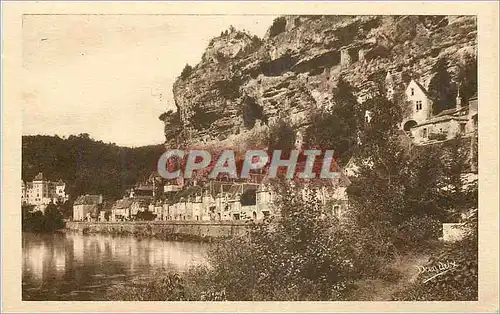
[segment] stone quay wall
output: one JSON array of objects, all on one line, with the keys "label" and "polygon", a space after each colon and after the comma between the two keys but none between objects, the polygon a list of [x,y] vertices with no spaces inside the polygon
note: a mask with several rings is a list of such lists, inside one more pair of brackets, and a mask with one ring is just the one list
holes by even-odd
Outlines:
[{"label": "stone quay wall", "polygon": [[239,236],[245,234],[246,230],[250,223],[247,221],[140,221],[118,222],[84,222],[68,221],[65,226],[65,230],[87,234],[97,233],[123,235],[132,235],[148,237],[156,237],[165,239],[182,240],[198,240],[220,238]]}]

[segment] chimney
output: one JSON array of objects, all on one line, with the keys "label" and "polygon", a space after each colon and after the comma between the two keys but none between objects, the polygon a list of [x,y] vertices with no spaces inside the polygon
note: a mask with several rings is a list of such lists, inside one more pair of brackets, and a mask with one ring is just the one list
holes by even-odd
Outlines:
[{"label": "chimney", "polygon": [[460,86],[458,86],[457,94],[456,99],[456,107],[457,109],[461,109],[462,108],[461,104],[462,106],[462,98],[460,96]]}]

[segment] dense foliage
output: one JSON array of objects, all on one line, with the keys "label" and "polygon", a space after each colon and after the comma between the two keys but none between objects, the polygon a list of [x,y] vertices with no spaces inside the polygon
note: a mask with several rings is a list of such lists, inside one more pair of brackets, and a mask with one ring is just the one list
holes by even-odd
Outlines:
[{"label": "dense foliage", "polygon": [[[414,283],[404,290],[393,294],[393,300],[406,301],[469,301],[478,300],[478,229],[477,210],[465,220],[463,228],[466,230],[466,235],[462,240],[448,244],[433,255],[425,266],[429,269],[438,269],[439,271],[431,272],[422,272],[418,277]],[[452,266],[447,270],[443,264],[447,264]],[[438,275],[441,270],[442,274]]]},{"label": "dense foliage", "polygon": [[429,83],[429,92],[431,97],[433,101],[433,113],[436,114],[446,109],[454,108],[456,104],[455,97],[456,99],[456,85],[452,83],[451,73],[448,70],[448,61],[444,58],[442,58],[437,61],[432,70],[435,74]]},{"label": "dense foliage", "polygon": [[181,73],[180,77],[181,79],[185,79],[189,77],[192,74],[193,70],[192,66],[191,66],[188,64],[186,64]]},{"label": "dense foliage", "polygon": [[281,150],[285,153],[295,149],[295,143],[296,135],[294,130],[288,122],[280,118],[276,123],[271,125],[267,139],[268,152],[271,152],[275,150]]},{"label": "dense foliage", "polygon": [[30,232],[52,232],[60,229],[64,227],[63,214],[61,211],[62,207],[51,203],[46,207],[44,213],[37,211],[32,212],[33,206],[22,206],[22,230]]},{"label": "dense foliage", "polygon": [[314,196],[312,192],[307,193],[304,199],[298,189],[286,184],[280,185],[281,193],[277,205],[281,210],[281,218],[272,219],[262,224],[254,224],[246,236],[219,243],[208,256],[211,267],[204,279],[205,285],[211,287],[216,291],[225,291],[225,296],[229,300],[340,300],[350,286],[356,274],[354,262],[355,252],[349,243],[349,233],[342,229],[338,221],[330,215],[323,212],[323,206]]},{"label": "dense foliage", "polygon": [[286,28],[286,18],[281,16],[274,19],[273,23],[269,29],[269,37],[273,37],[276,36],[281,33],[285,32]]},{"label": "dense foliage", "polygon": [[433,113],[437,114],[442,111],[448,109],[455,108],[456,104],[456,99],[458,88],[461,89],[459,95],[462,99],[462,103],[464,103],[476,93],[478,84],[477,77],[477,60],[473,55],[465,54],[462,63],[457,64],[457,72],[454,78],[449,69],[449,63],[447,59],[442,58],[437,61],[432,70],[435,74],[429,83],[428,91],[433,101]]},{"label": "dense foliage", "polygon": [[120,198],[128,188],[137,182],[147,179],[150,173],[156,169],[158,159],[165,149],[162,145],[156,145],[133,148],[123,147],[91,139],[88,134],[81,134],[77,136],[70,136],[66,139],[55,136],[22,136],[22,179],[30,182],[41,171],[48,179],[54,181],[61,179],[67,183],[66,190],[73,198],[79,195],[87,194],[102,194],[106,197],[113,198]]},{"label": "dense foliage", "polygon": [[314,112],[310,120],[313,121],[306,130],[305,139],[305,146],[312,149],[330,150],[333,149],[336,153],[337,162],[345,164],[353,154],[358,140],[359,130],[363,124],[363,112],[360,107],[355,96],[352,86],[347,82],[340,78],[334,91],[333,98],[334,103],[332,107],[319,112]]}]

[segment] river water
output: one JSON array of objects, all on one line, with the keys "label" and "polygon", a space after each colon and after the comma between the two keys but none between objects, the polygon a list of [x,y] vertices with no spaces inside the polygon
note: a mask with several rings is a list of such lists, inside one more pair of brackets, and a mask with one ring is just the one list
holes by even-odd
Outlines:
[{"label": "river water", "polygon": [[114,285],[126,283],[137,278],[153,278],[162,272],[172,271],[179,272],[185,271],[191,266],[205,264],[208,244],[202,243],[166,241],[151,238],[141,239],[130,236],[86,235],[75,233],[41,235],[29,233],[23,233],[22,244],[23,263],[22,284],[23,300],[105,300],[106,290]]}]

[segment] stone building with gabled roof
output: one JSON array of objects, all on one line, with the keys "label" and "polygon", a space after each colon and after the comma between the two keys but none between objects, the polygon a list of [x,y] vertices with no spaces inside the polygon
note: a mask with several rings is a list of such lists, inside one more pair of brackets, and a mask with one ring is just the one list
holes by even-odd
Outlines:
[{"label": "stone building with gabled roof", "polygon": [[111,213],[110,220],[114,222],[119,221],[123,221],[130,220],[131,214],[131,210],[133,202],[133,199],[127,198],[123,199],[121,199],[116,201],[113,205],[111,209]]},{"label": "stone building with gabled roof", "polygon": [[103,199],[102,195],[90,195],[86,194],[88,195],[83,195],[78,197],[75,201],[73,205],[73,221],[98,221],[100,213],[102,202],[103,204]]}]

